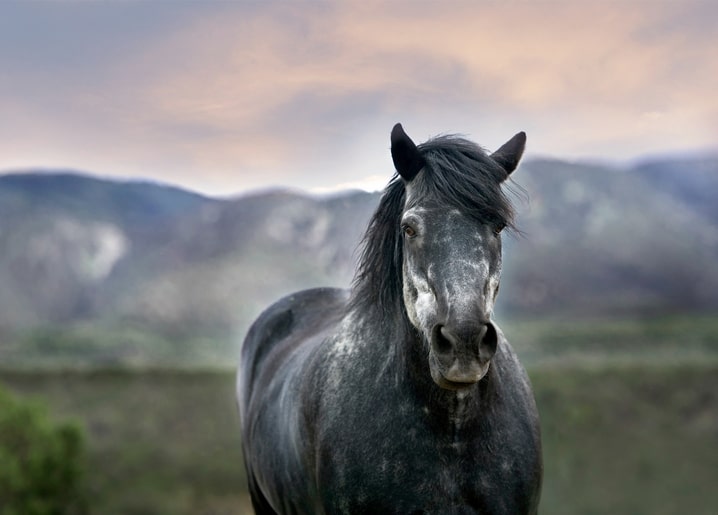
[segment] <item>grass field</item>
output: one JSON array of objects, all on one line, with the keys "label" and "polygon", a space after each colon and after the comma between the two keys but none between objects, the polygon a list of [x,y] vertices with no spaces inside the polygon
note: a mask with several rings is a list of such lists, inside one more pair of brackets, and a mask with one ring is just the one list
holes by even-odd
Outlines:
[{"label": "grass field", "polygon": [[[545,469],[541,514],[604,514],[621,515],[714,514],[718,501],[718,367],[712,362],[639,366],[534,366],[530,371],[542,419]],[[0,381],[12,390],[44,400],[58,419],[75,418],[88,432],[87,479],[93,514],[251,514],[241,461],[238,420],[234,404],[234,377],[232,372],[122,371],[68,372],[4,372],[0,373]]]},{"label": "grass field", "polygon": [[531,374],[541,415],[544,444],[545,479],[541,512],[545,514],[650,514],[654,515],[715,513],[718,502],[718,412],[718,368],[711,364],[705,365],[685,365],[566,368],[558,367],[532,370]]},{"label": "grass field", "polygon": [[621,318],[602,318],[578,320],[571,318],[529,318],[500,320],[499,323],[526,366],[542,365],[602,364],[636,364],[661,366],[674,362],[693,363],[718,362],[718,317],[714,314],[675,314],[671,315]]},{"label": "grass field", "polygon": [[0,374],[1,381],[15,391],[42,399],[59,419],[71,418],[81,423],[87,431],[88,448],[87,478],[92,513],[105,515],[136,514],[221,514],[250,513],[241,461],[238,418],[233,397],[233,374],[228,372],[139,372],[119,371],[59,372],[6,372]]}]

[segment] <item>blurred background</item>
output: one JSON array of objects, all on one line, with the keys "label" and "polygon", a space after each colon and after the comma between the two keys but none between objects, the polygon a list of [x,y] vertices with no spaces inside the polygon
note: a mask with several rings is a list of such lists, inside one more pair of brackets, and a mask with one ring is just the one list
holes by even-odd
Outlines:
[{"label": "blurred background", "polygon": [[504,238],[504,273],[495,316],[531,375],[542,420],[545,468],[542,514],[713,514],[718,503],[718,281],[718,67],[718,4],[706,1],[379,2],[251,1],[96,2],[7,0],[0,5],[0,513],[249,514],[234,396],[234,374],[245,329],[264,307],[285,293],[315,285],[350,286],[361,234],[392,172],[388,132],[399,121],[417,143],[440,133],[460,133],[493,151],[520,129],[528,132],[528,152],[510,184],[521,233]]}]

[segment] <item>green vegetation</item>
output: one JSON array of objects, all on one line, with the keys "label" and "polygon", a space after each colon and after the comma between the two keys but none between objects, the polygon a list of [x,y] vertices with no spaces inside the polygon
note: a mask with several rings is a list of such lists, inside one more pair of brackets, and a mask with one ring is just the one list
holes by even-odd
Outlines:
[{"label": "green vegetation", "polygon": [[558,515],[650,514],[654,515],[711,514],[718,505],[718,491],[714,488],[718,478],[718,453],[714,452],[718,431],[718,368],[714,365],[668,365],[663,366],[581,367],[548,367],[531,370],[531,375],[542,421],[545,468],[542,513]]},{"label": "green vegetation", "polygon": [[57,417],[72,417],[81,420],[88,435],[87,486],[90,496],[91,513],[105,515],[224,514],[249,513],[239,435],[239,424],[234,398],[234,374],[226,372],[183,372],[179,371],[141,372],[108,370],[77,372],[0,372],[0,381],[21,394],[43,397]]},{"label": "green vegetation", "polygon": [[[542,421],[545,473],[541,512],[548,515],[683,515],[709,515],[718,507],[718,453],[714,452],[718,434],[718,321],[713,317],[675,317],[651,320],[593,321],[580,324],[569,321],[509,321],[501,324],[510,340],[514,342],[531,376]],[[87,436],[87,488],[91,513],[112,515],[153,514],[251,514],[242,463],[238,416],[234,398],[234,372],[225,370],[147,369],[152,360],[138,361],[125,370],[73,366],[69,369],[52,369],[52,358],[39,369],[0,369],[0,382],[18,394],[43,398],[56,419],[71,417],[80,421]],[[103,340],[108,349],[122,338],[117,335]],[[51,352],[54,338],[48,332],[44,351]],[[67,344],[57,338],[54,345],[61,350]]]},{"label": "green vegetation", "polygon": [[[718,427],[718,367],[711,365],[667,365],[659,367],[537,367],[530,370],[542,419],[545,465],[542,514],[598,514],[627,515],[712,514],[718,503],[718,456],[714,451]],[[234,374],[226,372],[4,372],[0,378],[15,391],[46,397],[56,415],[80,417],[89,435],[89,465],[93,473],[88,476],[92,512],[104,514],[251,514],[241,460],[238,419],[234,402]]]},{"label": "green vegetation", "polygon": [[41,405],[17,400],[0,387],[0,515],[79,515],[87,512],[83,488],[83,446],[82,433],[78,427],[65,423],[57,425],[52,423]]},{"label": "green vegetation", "polygon": [[621,366],[627,363],[662,366],[671,363],[702,363],[708,362],[718,363],[718,320],[715,315],[688,315],[674,314],[660,317],[602,318],[577,320],[552,318],[499,320],[500,325],[526,365],[553,365],[570,366],[576,364],[592,364],[597,366],[616,365]]},{"label": "green vegetation", "polygon": [[162,334],[152,328],[128,324],[113,324],[106,326],[86,323],[56,327],[52,326],[30,329],[15,335],[0,347],[0,361],[6,369],[26,369],[39,370],[97,368],[153,368],[159,366],[166,368],[226,367],[235,363],[238,352],[238,339],[225,334],[219,335],[195,334],[187,332],[180,334]]}]

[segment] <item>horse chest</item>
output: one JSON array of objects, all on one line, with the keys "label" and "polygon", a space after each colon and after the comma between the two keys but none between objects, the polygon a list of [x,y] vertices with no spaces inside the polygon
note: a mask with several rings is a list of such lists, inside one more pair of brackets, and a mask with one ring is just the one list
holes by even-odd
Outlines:
[{"label": "horse chest", "polygon": [[[495,498],[515,498],[514,492],[506,491],[516,486],[515,467],[507,459],[495,456],[493,451],[498,443],[495,438],[471,439],[471,431],[457,432],[453,427],[440,434],[433,432],[422,413],[412,416],[402,416],[401,407],[392,414],[379,410],[372,430],[365,430],[360,440],[351,441],[341,440],[327,442],[319,459],[318,488],[328,513],[471,513],[496,514],[522,513],[515,505],[497,506]],[[357,425],[360,420],[356,419],[351,422]]]}]

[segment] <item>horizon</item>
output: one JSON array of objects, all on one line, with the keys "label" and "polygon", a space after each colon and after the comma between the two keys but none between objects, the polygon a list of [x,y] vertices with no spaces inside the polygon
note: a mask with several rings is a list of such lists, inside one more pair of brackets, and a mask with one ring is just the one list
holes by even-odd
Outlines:
[{"label": "horizon", "polygon": [[[97,171],[66,168],[39,167],[37,168],[0,170],[0,179],[11,176],[67,176],[84,178],[121,184],[147,184],[174,189],[216,200],[230,199],[283,192],[318,197],[341,195],[345,193],[381,193],[392,178],[394,173],[393,169],[386,177],[376,176],[374,182],[363,182],[357,181],[307,189],[287,184],[270,184],[256,188],[216,194],[189,187],[160,178],[136,176],[121,176],[105,174]],[[578,166],[597,166],[616,171],[629,171],[634,168],[653,163],[685,160],[718,159],[718,149],[706,149],[702,150],[649,154],[626,160],[610,160],[595,158],[564,159],[554,156],[542,155],[524,156],[517,170],[520,174],[522,166],[537,162],[555,162]],[[372,184],[379,184],[383,179],[383,184],[374,189]]]}]

